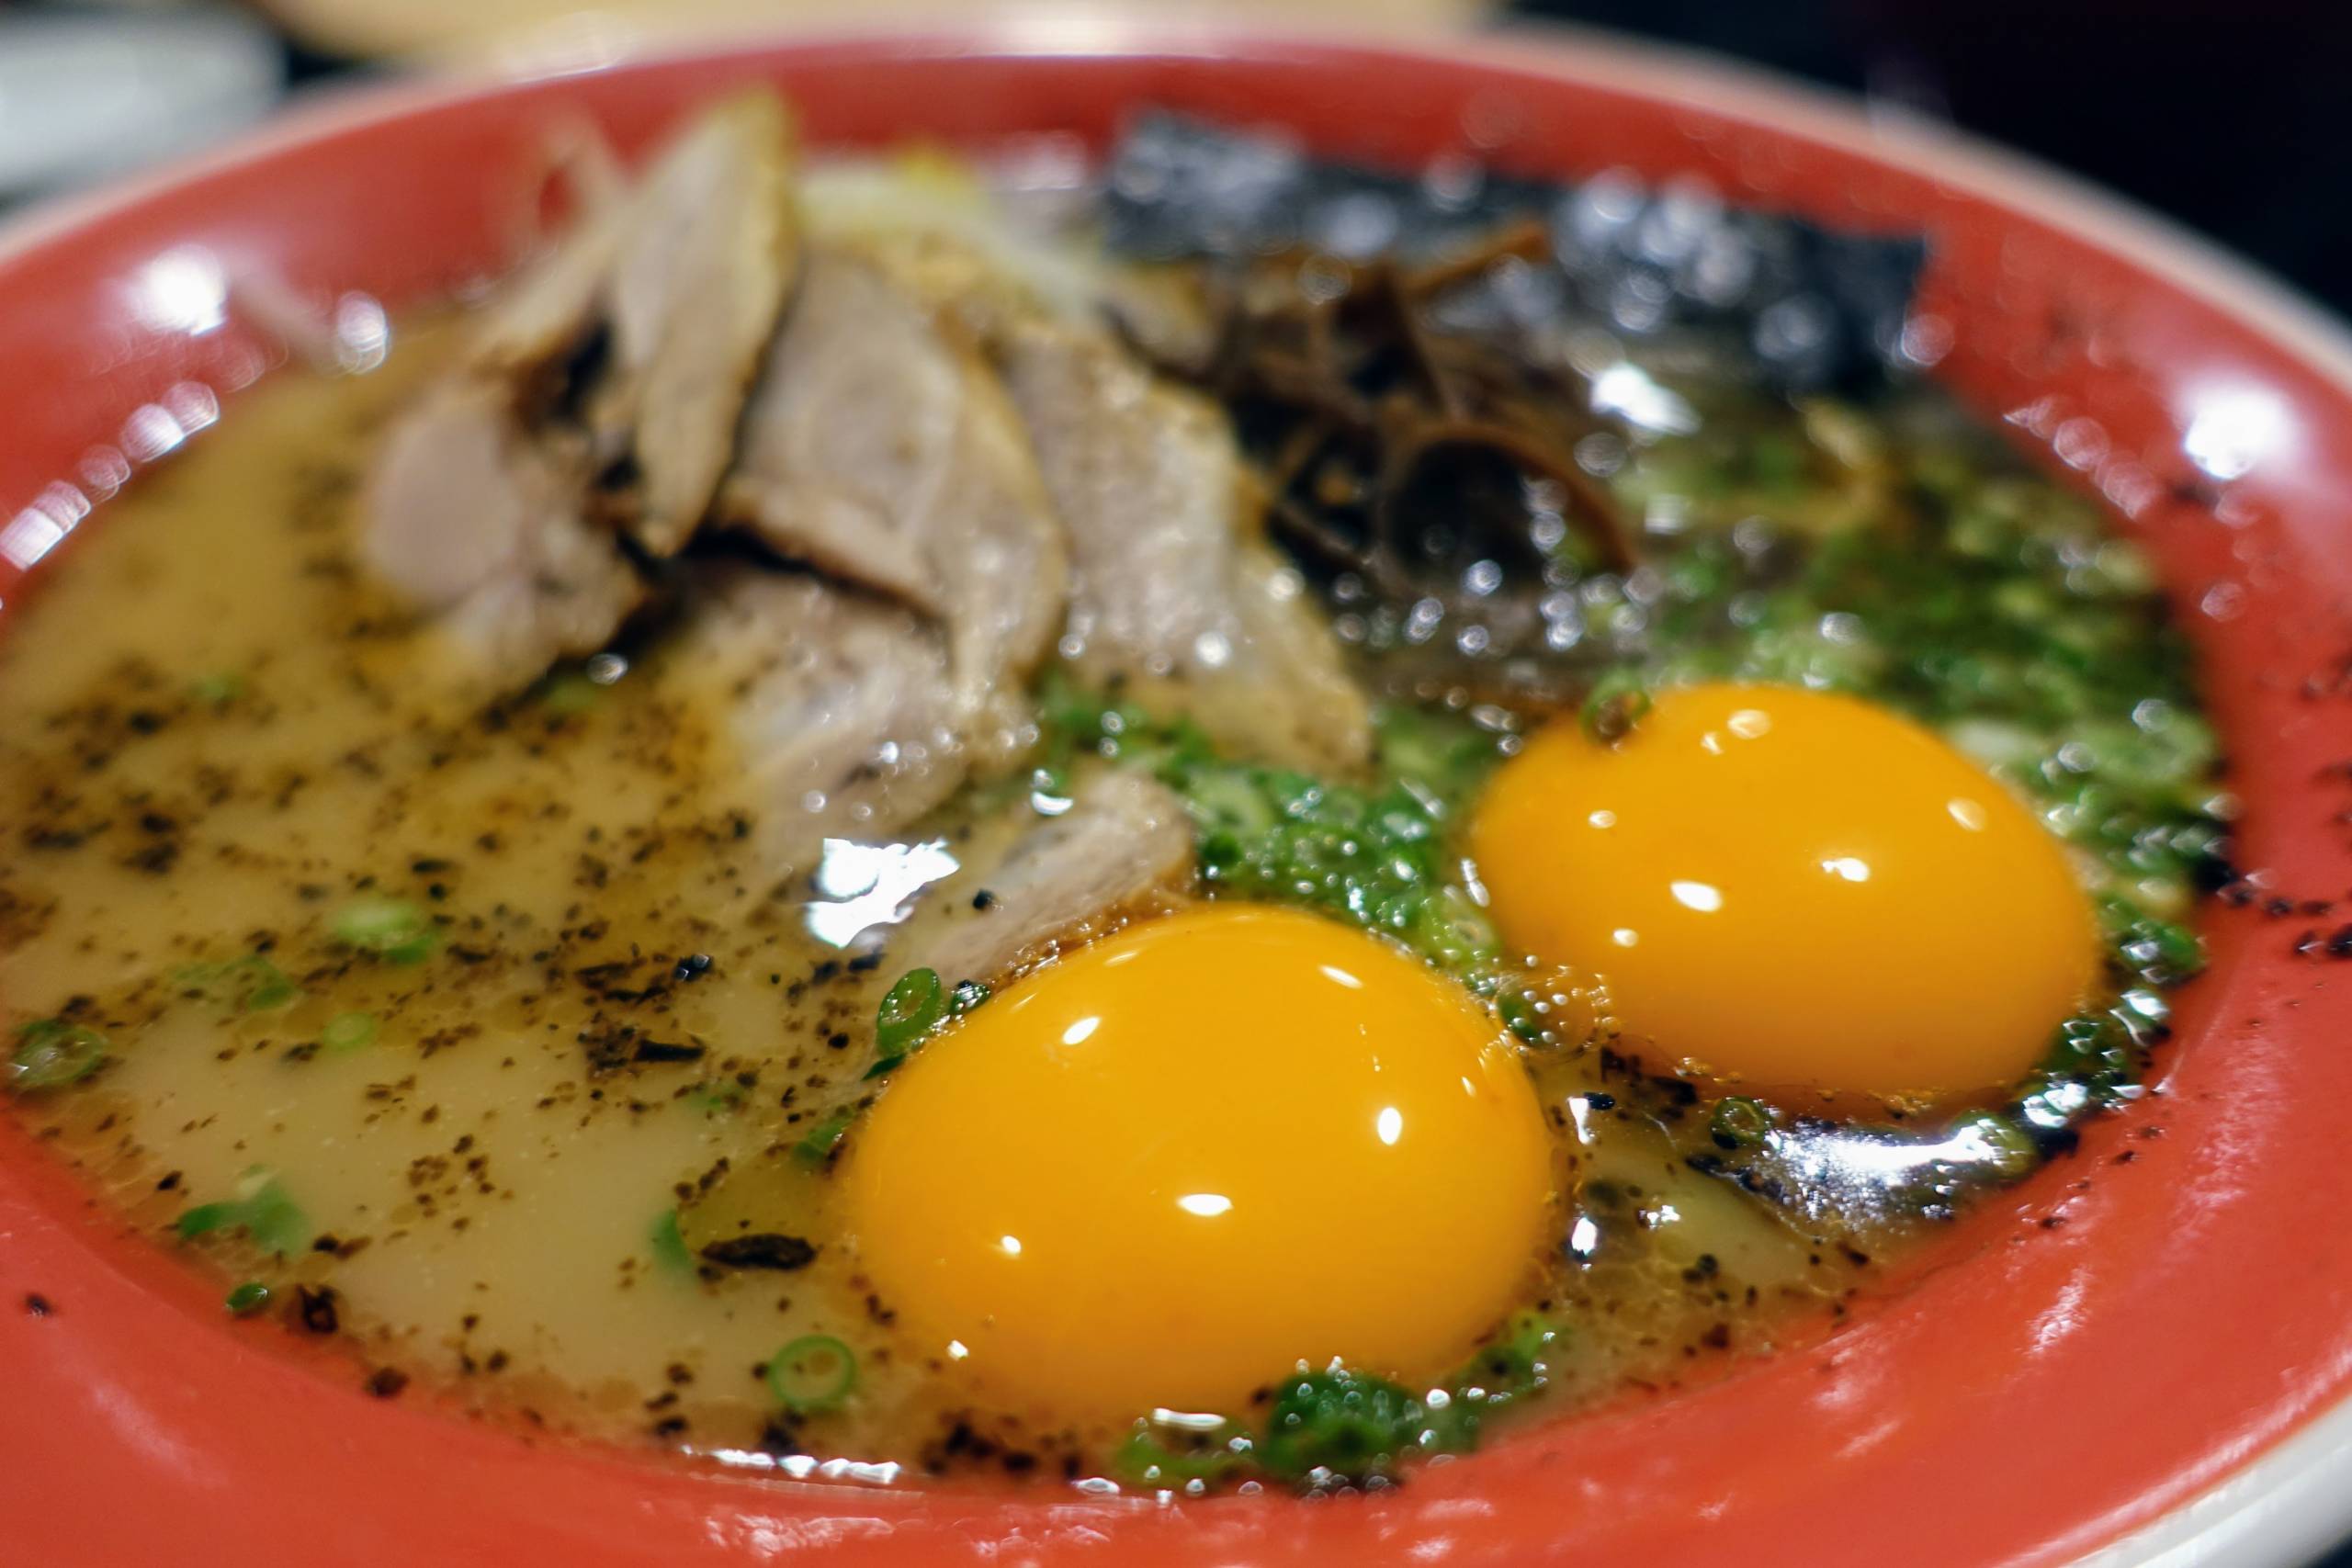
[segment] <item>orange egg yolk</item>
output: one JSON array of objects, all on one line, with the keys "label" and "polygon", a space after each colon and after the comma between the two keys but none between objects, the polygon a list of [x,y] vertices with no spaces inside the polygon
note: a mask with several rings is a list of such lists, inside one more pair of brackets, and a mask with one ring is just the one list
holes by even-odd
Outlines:
[{"label": "orange egg yolk", "polygon": [[1474,818],[1471,846],[1500,930],[1512,947],[1601,978],[1628,1046],[1661,1067],[1677,1062],[1764,1092],[1811,1090],[1928,1099],[2007,1084],[2031,1068],[2061,1020],[2087,1000],[2100,966],[2091,907],[2060,842],[2000,784],[1918,724],[1852,698],[1794,689],[1710,684],[1668,691],[1613,745],[1566,722],[1541,732],[1495,776]]},{"label": "orange egg yolk", "polygon": [[845,1181],[861,1267],[920,1343],[1011,1409],[1066,1419],[1136,1416],[1156,1406],[1244,1414],[1250,1395],[1306,1360],[1411,1379],[1448,1371],[1506,1313],[1532,1275],[1553,1178],[1549,1140],[1531,1084],[1488,1014],[1430,969],[1376,940],[1317,917],[1275,908],[1214,905],[1137,926],[1031,975],[934,1040],[889,1084],[849,1150]]}]

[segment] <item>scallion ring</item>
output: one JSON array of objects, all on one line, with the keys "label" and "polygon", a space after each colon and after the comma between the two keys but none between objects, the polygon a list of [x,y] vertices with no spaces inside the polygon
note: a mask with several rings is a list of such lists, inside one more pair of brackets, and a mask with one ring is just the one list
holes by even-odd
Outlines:
[{"label": "scallion ring", "polygon": [[765,1379],[786,1410],[796,1415],[820,1414],[837,1408],[857,1386],[857,1364],[855,1355],[842,1340],[828,1335],[807,1335],[787,1344],[768,1361]]},{"label": "scallion ring", "polygon": [[86,1077],[101,1065],[109,1050],[107,1037],[94,1029],[51,1017],[27,1024],[18,1031],[18,1046],[7,1061],[6,1078],[8,1088],[19,1092],[35,1092],[61,1088]]},{"label": "scallion ring", "polygon": [[321,1043],[332,1050],[342,1051],[362,1048],[373,1043],[378,1033],[379,1021],[374,1014],[364,1011],[352,1011],[340,1014],[329,1021],[321,1032]]},{"label": "scallion ring", "polygon": [[355,900],[337,912],[331,924],[334,938],[347,946],[401,964],[417,963],[431,954],[438,934],[421,908],[404,900],[372,896]]},{"label": "scallion ring", "polygon": [[876,1013],[876,1054],[883,1058],[903,1057],[947,1015],[947,999],[939,975],[931,968],[917,968],[901,976],[883,998]]}]

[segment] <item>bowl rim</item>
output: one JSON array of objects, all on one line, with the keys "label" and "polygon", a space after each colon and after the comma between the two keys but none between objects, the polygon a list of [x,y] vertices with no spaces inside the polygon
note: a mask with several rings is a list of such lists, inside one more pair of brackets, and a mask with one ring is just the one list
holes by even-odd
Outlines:
[{"label": "bowl rim", "polygon": [[1651,99],[1762,121],[1849,148],[1873,162],[1973,188],[2007,208],[2126,255],[2167,280],[2261,330],[2275,344],[2352,390],[2352,322],[2273,271],[2153,208],[2036,156],[1946,121],[1719,53],[1572,21],[1520,21],[1467,33],[1407,26],[1350,29],[1232,19],[1170,21],[1019,4],[976,23],[727,27],[681,37],[605,40],[585,62],[557,48],[405,75],[317,87],[291,97],[266,124],[87,191],[38,199],[0,220],[0,262],[191,181],[265,160],[287,148],[415,113],[446,108],[528,85],[626,69],[707,60],[764,48],[910,48],[927,54],[1124,56],[1174,54],[1211,60],[1238,51],[1372,51],[1530,73],[1568,82],[1623,86]]},{"label": "bowl rim", "polygon": [[[535,83],[645,66],[722,60],[752,49],[905,49],[924,55],[1216,58],[1287,51],[1419,58],[1629,92],[1669,105],[1755,121],[1836,146],[1871,163],[1927,177],[2118,255],[2222,313],[2352,398],[2352,325],[2278,276],[2174,220],[2076,175],[1957,127],[1721,55],[1576,23],[1518,23],[1469,34],[1419,28],[1340,28],[1231,19],[1178,21],[1078,14],[1050,6],[1024,6],[973,22],[731,27],[666,39],[597,39],[588,59],[541,55],[323,88],[292,101],[263,127],[86,193],[41,199],[0,221],[1,264],[192,182],[265,162],[288,150],[407,116],[451,108]],[[2352,1535],[2352,1394],[2237,1456],[2232,1468],[2164,1513],[2074,1559],[2080,1568],[2188,1568],[2219,1562],[2291,1568]]]}]

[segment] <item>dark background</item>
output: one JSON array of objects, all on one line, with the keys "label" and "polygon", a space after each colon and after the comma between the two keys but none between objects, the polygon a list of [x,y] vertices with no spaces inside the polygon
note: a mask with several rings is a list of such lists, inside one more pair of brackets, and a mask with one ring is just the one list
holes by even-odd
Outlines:
[{"label": "dark background", "polygon": [[2352,0],[1519,0],[1513,15],[1579,21],[1730,54],[1831,85],[1901,102],[2087,176],[2194,227],[2256,259],[2342,313],[2352,313],[2352,166],[2344,118],[2352,108]]}]

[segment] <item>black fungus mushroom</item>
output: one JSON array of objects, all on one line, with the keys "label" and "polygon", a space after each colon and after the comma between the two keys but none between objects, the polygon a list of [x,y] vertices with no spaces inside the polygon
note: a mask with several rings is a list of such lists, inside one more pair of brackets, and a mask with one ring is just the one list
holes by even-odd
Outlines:
[{"label": "black fungus mushroom", "polygon": [[1634,569],[1638,536],[1578,452],[1588,437],[1616,446],[1626,434],[1583,370],[1576,344],[1589,338],[1638,362],[1703,363],[1775,393],[1868,395],[1903,369],[1902,328],[1925,248],[1917,237],[1840,233],[1795,218],[1735,207],[1691,182],[1651,187],[1621,172],[1573,185],[1483,170],[1455,159],[1410,175],[1311,158],[1290,142],[1154,112],[1128,126],[1105,171],[1104,229],[1112,250],[1131,263],[1111,305],[1128,339],[1164,372],[1196,383],[1226,402],[1266,484],[1268,525],[1347,625],[1361,619],[1391,687],[1552,705],[1578,695],[1593,659],[1576,645],[1573,589],[1594,575]]},{"label": "black fungus mushroom", "polygon": [[1429,303],[1499,260],[1540,253],[1547,240],[1538,225],[1504,226],[1463,251],[1414,267],[1382,260],[1357,265],[1299,250],[1206,272],[1198,299],[1208,319],[1206,353],[1184,356],[1166,335],[1130,333],[1168,372],[1191,378],[1227,406],[1265,487],[1269,529],[1331,597],[1370,596],[1412,622],[1409,639],[1466,656],[1471,684],[1498,660],[1542,651],[1548,629],[1542,602],[1584,570],[1623,571],[1636,564],[1636,540],[1611,497],[1577,461],[1577,442],[1606,428],[1574,374],[1520,353],[1499,339],[1440,333],[1429,321]]}]

